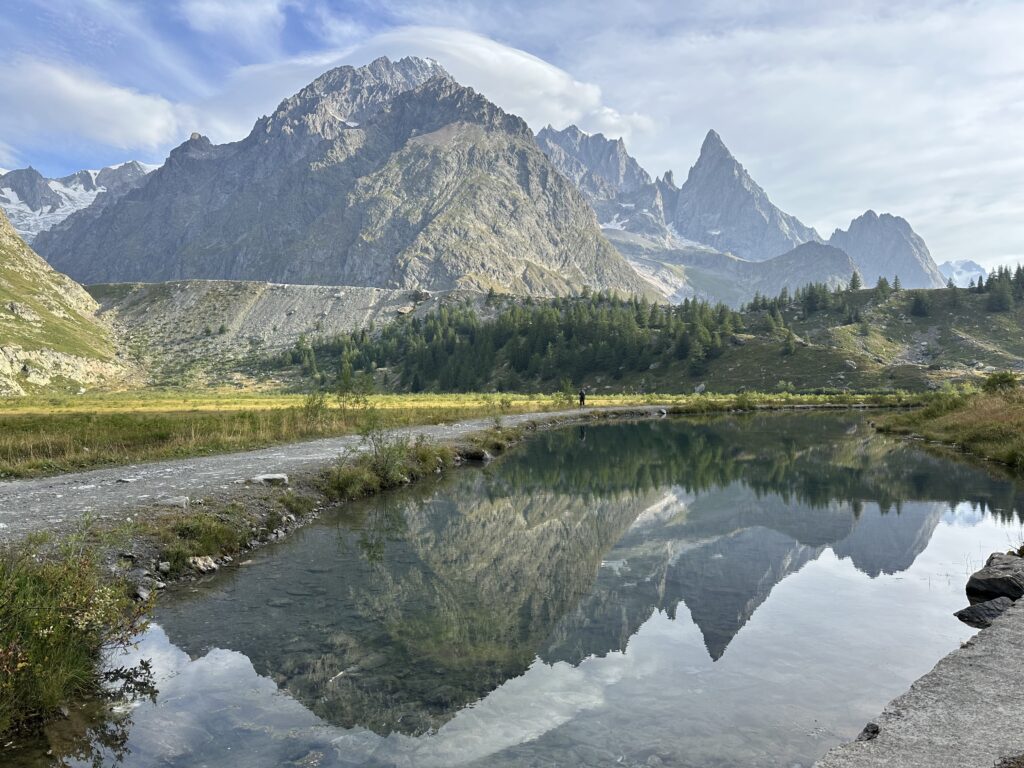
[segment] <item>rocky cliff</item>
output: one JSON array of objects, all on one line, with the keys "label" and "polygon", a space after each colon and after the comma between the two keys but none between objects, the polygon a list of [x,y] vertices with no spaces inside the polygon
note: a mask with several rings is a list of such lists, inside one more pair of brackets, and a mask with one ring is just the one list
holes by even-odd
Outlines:
[{"label": "rocky cliff", "polygon": [[95,217],[74,216],[60,229],[41,235],[36,246],[52,263],[83,282],[157,281],[202,278],[440,290],[470,288],[546,296],[574,293],[585,287],[635,294],[650,290],[601,234],[595,216],[578,190],[551,166],[522,119],[506,113],[479,94],[454,82],[437,63],[412,57],[395,62],[382,58],[362,68],[343,67],[330,71],[281,104],[272,116],[259,119],[248,137],[234,144],[214,145],[198,133],[170,153],[168,160],[144,185],[112,203]]}]

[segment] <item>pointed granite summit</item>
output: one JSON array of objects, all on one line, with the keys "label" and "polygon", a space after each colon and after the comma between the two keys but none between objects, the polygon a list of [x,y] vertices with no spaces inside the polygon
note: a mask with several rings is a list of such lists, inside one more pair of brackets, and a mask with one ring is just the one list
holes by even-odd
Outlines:
[{"label": "pointed granite summit", "polygon": [[383,57],[361,67],[344,66],[326,72],[257,122],[245,140],[217,146],[198,133],[171,152],[167,161],[149,180],[90,220],[74,215],[60,231],[43,233],[36,245],[55,267],[84,282],[220,279],[433,290],[498,288],[504,292],[543,296],[575,294],[585,287],[627,294],[651,293],[649,288],[601,234],[595,215],[580,192],[551,166],[523,119],[507,113],[476,92],[455,82],[436,61],[411,57],[393,61]]},{"label": "pointed granite summit", "polygon": [[686,238],[750,260],[762,261],[784,253],[805,242],[821,240],[817,232],[772,204],[767,195],[729,151],[717,133],[711,129],[704,140],[697,162],[690,170],[686,181],[680,190],[674,210],[665,214],[680,235]]}]

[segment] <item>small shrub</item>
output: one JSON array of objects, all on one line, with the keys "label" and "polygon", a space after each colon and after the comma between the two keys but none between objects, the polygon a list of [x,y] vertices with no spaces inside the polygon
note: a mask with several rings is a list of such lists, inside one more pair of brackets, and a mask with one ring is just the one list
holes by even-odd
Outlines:
[{"label": "small shrub", "polygon": [[103,689],[99,663],[106,651],[126,647],[145,624],[146,604],[136,604],[130,599],[126,585],[107,581],[98,557],[73,539],[54,553],[43,553],[37,545],[0,551],[0,735],[34,728],[73,698],[86,695],[102,695]]},{"label": "small shrub", "polygon": [[279,498],[281,505],[285,508],[287,512],[293,515],[298,519],[304,518],[314,510],[316,503],[312,497],[297,494],[292,491],[288,491]]},{"label": "small shrub", "polygon": [[989,374],[982,385],[982,391],[991,394],[1003,394],[1015,391],[1019,388],[1019,383],[1014,373],[1010,371],[1003,371]]}]

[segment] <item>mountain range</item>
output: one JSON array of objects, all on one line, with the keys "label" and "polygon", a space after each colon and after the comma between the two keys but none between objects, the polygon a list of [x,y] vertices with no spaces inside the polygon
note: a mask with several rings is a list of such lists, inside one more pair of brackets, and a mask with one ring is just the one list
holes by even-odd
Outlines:
[{"label": "mountain range", "polygon": [[557,172],[537,146],[527,123],[453,80],[437,62],[411,57],[394,62],[381,57],[363,68],[341,67],[327,72],[257,122],[245,140],[218,146],[197,133],[171,152],[166,162],[140,186],[114,201],[95,216],[80,212],[36,237],[35,246],[55,267],[84,283],[206,278],[439,290],[466,288],[541,296],[568,295],[586,287],[633,295],[653,292],[602,235],[593,211],[573,184]]},{"label": "mountain range", "polygon": [[82,170],[61,178],[45,178],[33,167],[7,171],[0,170],[0,204],[14,228],[26,242],[31,242],[36,235],[57,225],[73,213],[96,204],[101,207],[138,185],[156,166],[146,165],[133,160],[117,165],[95,170]]},{"label": "mountain range", "polygon": [[0,202],[19,231],[57,269],[84,283],[219,279],[440,291],[463,289],[540,296],[570,295],[588,287],[679,301],[692,296],[739,306],[757,293],[771,295],[816,281],[834,287],[847,283],[855,270],[869,286],[880,276],[899,277],[905,287],[940,287],[946,283],[923,241],[903,218],[869,211],[827,238],[776,206],[712,129],[680,187],[670,171],[654,179],[628,152],[623,140],[548,126],[534,136],[525,122],[455,81],[436,61],[412,57],[393,61],[382,57],[363,67],[344,66],[326,72],[256,122],[247,138],[219,146],[195,132],[155,172],[136,162],[49,180],[30,167],[0,175]]},{"label": "mountain range", "polygon": [[[765,263],[762,269],[747,268],[750,274],[768,275],[767,282],[793,289],[810,282],[847,283],[855,268],[870,285],[881,275],[892,281],[897,274],[906,287],[927,288],[940,287],[946,283],[923,241],[903,218],[869,211],[851,222],[847,230],[837,229],[826,242],[813,228],[779,209],[724,144],[718,133],[712,130],[706,135],[696,162],[679,188],[671,171],[654,180],[629,156],[622,141],[587,135],[573,125],[559,132],[549,126],[538,133],[538,142],[563,174],[576,181],[596,209],[606,235],[623,251],[639,271],[652,280],[652,271],[662,275],[654,280],[665,294],[676,300],[691,296],[732,301],[717,283],[736,277],[736,260]],[[807,243],[824,243],[849,255],[853,269],[842,263],[822,264],[819,251],[797,249]],[[734,286],[733,294],[748,298],[759,288],[747,283]],[[635,258],[638,248],[646,253],[642,263]]]}]

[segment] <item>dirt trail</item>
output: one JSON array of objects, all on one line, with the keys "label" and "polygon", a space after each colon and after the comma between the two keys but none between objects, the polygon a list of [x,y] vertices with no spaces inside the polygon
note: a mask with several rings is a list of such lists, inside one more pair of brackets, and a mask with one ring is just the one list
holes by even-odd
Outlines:
[{"label": "dirt trail", "polygon": [[[237,483],[263,473],[285,473],[299,477],[322,469],[344,453],[362,449],[360,436],[349,435],[289,444],[259,450],[105,468],[44,478],[0,482],[0,543],[19,539],[35,531],[69,529],[88,517],[104,520],[124,519],[141,510],[151,509],[163,499],[185,496],[193,500],[213,496],[221,498],[243,494],[252,487]],[[590,417],[596,414],[631,416],[651,416],[663,411],[658,405],[624,408],[592,408],[508,416],[502,420],[505,425],[514,426],[533,421],[543,425]],[[492,426],[491,419],[474,419],[451,424],[395,429],[391,434],[408,436],[413,439],[422,434],[431,441],[455,440]]]}]

